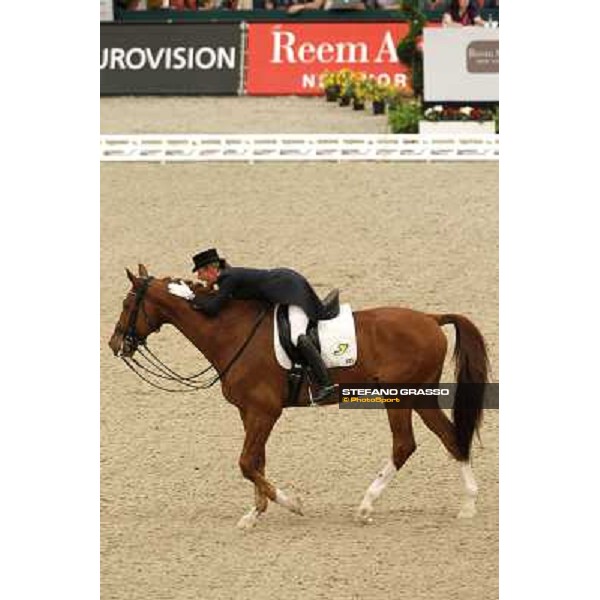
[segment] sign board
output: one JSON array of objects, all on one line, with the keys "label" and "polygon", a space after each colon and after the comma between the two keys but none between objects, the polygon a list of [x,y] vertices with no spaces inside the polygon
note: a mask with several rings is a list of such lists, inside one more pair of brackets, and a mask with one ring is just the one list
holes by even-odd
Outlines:
[{"label": "sign board", "polygon": [[499,29],[476,27],[456,28],[424,28],[424,99],[428,102],[458,101],[477,102],[499,102]]},{"label": "sign board", "polygon": [[241,66],[240,48],[241,44],[241,30],[239,23],[185,23],[165,24],[101,24],[100,73],[102,95],[151,94],[185,95],[190,94],[237,94],[240,88]]},{"label": "sign board", "polygon": [[283,95],[287,94],[316,95],[322,92],[319,79],[324,71],[337,71],[345,68],[373,75],[381,82],[393,83],[402,87],[407,83],[406,68],[397,60],[396,49],[399,41],[408,31],[408,24],[395,22],[379,23],[351,22],[341,23],[250,23],[248,27],[248,57],[246,89],[248,94]]}]

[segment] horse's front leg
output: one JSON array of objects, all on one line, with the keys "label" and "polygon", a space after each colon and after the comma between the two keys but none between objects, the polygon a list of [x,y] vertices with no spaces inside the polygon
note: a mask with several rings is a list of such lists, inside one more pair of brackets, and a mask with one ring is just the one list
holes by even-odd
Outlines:
[{"label": "horse's front leg", "polygon": [[267,480],[265,476],[265,447],[271,431],[277,419],[267,414],[245,412],[242,416],[246,433],[244,444],[239,461],[239,465],[244,477],[253,483],[255,487],[255,506],[241,518],[237,525],[241,528],[246,529],[254,527],[258,521],[259,517],[267,510],[268,500],[276,502],[298,514],[303,514],[300,499],[284,493]]},{"label": "horse's front leg", "polygon": [[[260,516],[267,510],[269,500],[263,488],[254,481],[255,503],[251,510],[244,514],[238,522],[238,526],[242,529],[251,529],[256,525]],[[265,475],[265,451],[264,448],[257,464],[257,470],[264,479]],[[241,463],[241,456],[240,458],[240,465]]]}]

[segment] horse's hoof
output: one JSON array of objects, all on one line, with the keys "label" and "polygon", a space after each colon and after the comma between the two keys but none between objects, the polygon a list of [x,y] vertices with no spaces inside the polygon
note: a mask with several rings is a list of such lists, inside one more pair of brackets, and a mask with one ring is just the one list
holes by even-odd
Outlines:
[{"label": "horse's hoof", "polygon": [[276,491],[275,502],[276,502],[290,511],[294,513],[299,515],[303,515],[302,501],[300,497],[294,494],[285,493],[278,489]]},{"label": "horse's hoof", "polygon": [[303,511],[303,507],[302,500],[300,496],[290,496],[290,511],[301,516],[304,515]]},{"label": "horse's hoof", "polygon": [[373,521],[372,515],[373,509],[370,507],[361,505],[357,511],[356,516],[357,520],[363,524],[371,524]]},{"label": "horse's hoof", "polygon": [[255,527],[258,521],[258,514],[255,508],[253,510],[246,514],[241,517],[237,524],[237,528],[244,530],[249,530]]},{"label": "horse's hoof", "polygon": [[457,516],[458,519],[469,519],[473,518],[476,514],[476,509],[474,505],[466,505],[462,507]]}]

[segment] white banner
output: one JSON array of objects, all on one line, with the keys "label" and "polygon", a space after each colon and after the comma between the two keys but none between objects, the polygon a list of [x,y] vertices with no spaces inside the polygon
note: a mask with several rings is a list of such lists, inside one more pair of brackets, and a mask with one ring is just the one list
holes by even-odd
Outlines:
[{"label": "white banner", "polygon": [[470,26],[458,28],[424,28],[424,99],[428,102],[456,101],[479,102],[499,102],[499,29]]},{"label": "white banner", "polygon": [[113,4],[113,0],[100,0],[100,22],[114,21]]}]

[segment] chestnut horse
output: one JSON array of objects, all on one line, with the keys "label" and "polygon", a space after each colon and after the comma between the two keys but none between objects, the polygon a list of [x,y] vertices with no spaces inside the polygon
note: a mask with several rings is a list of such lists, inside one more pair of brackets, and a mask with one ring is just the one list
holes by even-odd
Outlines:
[{"label": "chestnut horse", "polygon": [[[237,524],[242,528],[252,528],[272,500],[296,514],[303,514],[300,499],[277,488],[265,475],[265,447],[272,429],[285,407],[287,383],[286,372],[277,364],[273,344],[273,312],[264,303],[250,300],[231,300],[213,319],[191,308],[190,302],[169,293],[167,287],[173,278],[153,279],[143,265],[139,265],[139,277],[126,270],[132,286],[123,303],[123,309],[109,344],[114,354],[128,361],[141,346],[146,347],[146,338],[165,324],[173,325],[199,350],[218,373],[223,396],[239,410],[245,431],[245,438],[239,462],[243,476],[255,485],[255,505]],[[454,356],[458,386],[451,421],[439,407],[387,408],[387,414],[392,434],[391,457],[368,488],[357,511],[357,518],[366,523],[370,522],[374,503],[416,448],[412,424],[412,410],[416,411],[429,429],[437,435],[446,449],[459,463],[466,495],[458,517],[473,517],[478,489],[469,461],[472,439],[481,419],[483,407],[483,386],[461,385],[487,382],[488,362],[484,340],[477,327],[462,315],[433,315],[397,307],[383,307],[357,311],[354,315],[359,353],[355,366],[331,370],[332,381],[342,384],[362,382],[391,382],[401,384],[437,384],[440,379],[447,350],[447,342],[440,326],[451,324],[456,328],[456,344]],[[309,405],[307,391],[302,388],[300,405]],[[212,293],[197,285],[194,293]],[[337,397],[324,403],[337,403]]]}]

